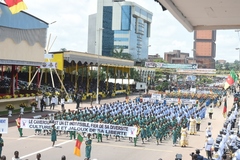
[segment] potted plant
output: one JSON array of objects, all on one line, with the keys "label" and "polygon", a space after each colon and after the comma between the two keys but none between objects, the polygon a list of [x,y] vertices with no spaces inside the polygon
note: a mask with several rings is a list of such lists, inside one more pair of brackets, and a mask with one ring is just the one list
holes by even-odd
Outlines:
[{"label": "potted plant", "polygon": [[23,114],[24,110],[27,106],[27,104],[26,103],[22,103],[18,106],[20,106],[20,114]]},{"label": "potted plant", "polygon": [[36,101],[32,101],[30,105],[31,105],[32,109],[32,113],[35,113],[35,108],[37,107],[38,103]]},{"label": "potted plant", "polygon": [[12,115],[12,111],[14,110],[14,106],[12,104],[8,104],[7,103],[6,108],[8,111],[8,116],[11,117]]}]

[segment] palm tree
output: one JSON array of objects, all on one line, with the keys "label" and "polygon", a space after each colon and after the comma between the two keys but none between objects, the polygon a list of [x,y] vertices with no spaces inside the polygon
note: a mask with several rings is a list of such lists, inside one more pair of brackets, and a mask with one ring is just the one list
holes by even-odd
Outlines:
[{"label": "palm tree", "polygon": [[123,48],[120,48],[120,50],[116,49],[113,50],[112,55],[114,58],[121,58],[122,60],[122,56]]},{"label": "palm tree", "polygon": [[132,60],[132,55],[128,53],[123,53],[123,48],[119,48],[121,49],[114,49],[112,52],[112,57],[122,59]]}]

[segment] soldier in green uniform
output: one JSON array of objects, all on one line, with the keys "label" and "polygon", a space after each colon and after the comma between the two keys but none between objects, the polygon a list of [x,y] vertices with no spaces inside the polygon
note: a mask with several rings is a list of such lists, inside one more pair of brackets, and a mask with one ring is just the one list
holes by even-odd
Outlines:
[{"label": "soldier in green uniform", "polygon": [[52,127],[51,136],[51,141],[53,142],[52,146],[56,145],[55,144],[55,141],[57,141],[57,133],[55,132],[57,132],[55,127],[55,123]]},{"label": "soldier in green uniform", "polygon": [[173,146],[176,146],[177,138],[177,128],[175,126],[172,131],[172,134]]},{"label": "soldier in green uniform", "polygon": [[87,138],[85,142],[86,146],[85,149],[85,158],[86,156],[85,160],[90,160],[91,154],[91,149],[92,141],[91,137],[90,139],[91,135],[92,134],[88,133]]},{"label": "soldier in green uniform", "polygon": [[160,137],[159,126],[156,126],[155,128],[154,135],[156,139],[157,143],[158,146],[159,144]]},{"label": "soldier in green uniform", "polygon": [[[97,136],[98,142],[102,142],[102,133],[97,133]],[[102,120],[100,120],[99,123],[102,123]]]},{"label": "soldier in green uniform", "polygon": [[151,131],[151,127],[150,122],[146,122],[148,123],[146,126],[146,133],[147,139],[149,142],[149,140],[152,135]]},{"label": "soldier in green uniform", "polygon": [[[72,136],[75,140],[76,138],[76,131],[70,131],[70,140],[72,140]],[[76,121],[76,119],[73,119],[73,121]]]},{"label": "soldier in green uniform", "polygon": [[142,125],[141,128],[141,134],[142,144],[144,144],[144,139],[146,139],[146,125]]}]

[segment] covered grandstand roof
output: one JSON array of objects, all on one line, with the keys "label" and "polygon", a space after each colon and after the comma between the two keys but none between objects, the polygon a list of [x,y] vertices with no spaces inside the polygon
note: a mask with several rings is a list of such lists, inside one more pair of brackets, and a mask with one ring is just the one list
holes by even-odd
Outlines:
[{"label": "covered grandstand roof", "polygon": [[162,6],[168,10],[187,30],[191,32],[194,30],[206,30],[229,29],[240,29],[240,1],[238,0],[158,0]]}]

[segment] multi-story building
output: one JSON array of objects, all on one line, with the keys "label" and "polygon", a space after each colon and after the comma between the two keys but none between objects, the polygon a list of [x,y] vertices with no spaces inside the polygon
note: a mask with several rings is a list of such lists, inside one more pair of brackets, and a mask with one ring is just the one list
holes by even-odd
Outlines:
[{"label": "multi-story building", "polygon": [[152,17],[152,13],[135,3],[123,0],[98,0],[97,9],[97,13],[89,16],[88,31],[88,53],[93,53],[105,56],[112,56],[114,51],[116,51],[130,54],[134,60],[141,59],[147,59],[148,57],[149,40],[151,27]]},{"label": "multi-story building", "polygon": [[214,60],[216,53],[216,42],[215,44],[216,38],[216,31],[214,30],[198,30],[194,32],[194,50],[193,48],[194,54],[194,59],[196,59],[198,64],[199,64],[198,68],[215,68],[215,58]]},{"label": "multi-story building", "polygon": [[189,58],[189,53],[184,53],[179,50],[174,50],[171,52],[165,52],[164,55],[164,61],[169,62],[167,63],[178,64],[184,64],[188,63],[187,58]]},{"label": "multi-story building", "polygon": [[135,69],[139,74],[141,78],[141,82],[144,82],[148,84],[149,85],[153,83],[154,83],[155,79],[155,69],[151,68],[139,67],[134,67]]},{"label": "multi-story building", "polygon": [[164,60],[163,59],[159,54],[154,54],[156,55],[148,55],[148,61],[151,62],[157,61],[155,62],[160,61]]}]

